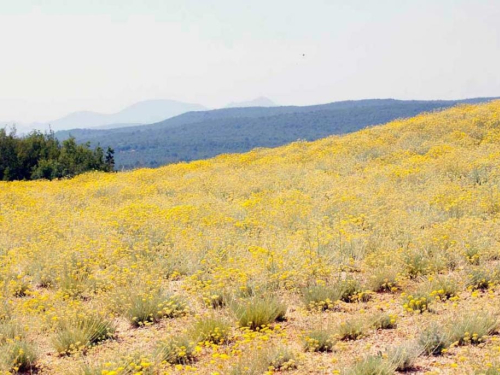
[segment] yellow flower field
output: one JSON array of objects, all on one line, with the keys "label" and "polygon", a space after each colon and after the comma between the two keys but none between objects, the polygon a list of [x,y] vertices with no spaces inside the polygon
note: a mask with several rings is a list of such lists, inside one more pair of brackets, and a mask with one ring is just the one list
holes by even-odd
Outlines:
[{"label": "yellow flower field", "polygon": [[223,155],[213,159],[114,174],[90,173],[68,180],[0,183],[0,368],[4,373],[73,374],[250,374],[392,374],[406,368],[411,374],[500,374],[500,101],[482,105],[457,107],[443,112],[426,114],[349,134],[311,142],[298,142],[275,149],[258,149],[242,155]]}]

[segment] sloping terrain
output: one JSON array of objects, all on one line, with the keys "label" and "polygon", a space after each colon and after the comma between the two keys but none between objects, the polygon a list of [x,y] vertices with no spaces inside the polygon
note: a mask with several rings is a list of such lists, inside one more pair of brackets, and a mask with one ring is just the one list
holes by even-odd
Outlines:
[{"label": "sloping terrain", "polygon": [[497,374],[499,350],[500,269],[500,101],[481,105],[463,106],[313,142],[297,142],[275,149],[259,149],[248,153],[115,174],[93,173],[62,181],[0,183],[0,362],[4,369],[25,365],[21,369],[37,368],[38,374],[261,374],[265,373],[316,374],[394,374],[397,368],[411,374]]},{"label": "sloping terrain", "polygon": [[116,166],[118,170],[142,167],[156,167],[170,163],[203,159],[226,153],[245,152],[257,147],[275,147],[299,140],[316,140],[330,135],[348,133],[373,125],[381,124],[399,118],[411,117],[423,112],[446,108],[461,103],[473,103],[491,100],[487,98],[478,98],[459,101],[404,101],[388,99],[382,99],[336,102],[328,104],[299,107],[292,106],[278,107],[233,108],[208,111],[191,112],[151,125],[108,130],[74,130],[57,133],[58,138],[65,139],[71,134],[81,143],[89,141],[94,145],[110,146],[115,149]]}]

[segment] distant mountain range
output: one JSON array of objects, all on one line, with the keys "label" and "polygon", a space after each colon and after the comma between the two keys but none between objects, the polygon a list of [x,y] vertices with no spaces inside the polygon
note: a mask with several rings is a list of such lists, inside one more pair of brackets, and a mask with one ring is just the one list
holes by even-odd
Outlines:
[{"label": "distant mountain range", "polygon": [[[75,112],[56,120],[47,122],[38,122],[30,124],[16,124],[20,132],[28,132],[35,129],[44,131],[50,129],[55,131],[78,128],[96,128],[107,129],[119,127],[124,127],[157,122],[188,112],[206,110],[207,108],[199,104],[184,103],[172,100],[147,100],[132,105],[116,113],[110,114],[106,114],[89,111],[83,111]],[[3,122],[3,125],[12,125],[14,122]]]},{"label": "distant mountain range", "polygon": [[[61,118],[52,121],[44,122],[22,123],[14,121],[0,121],[0,127],[16,125],[18,133],[27,133],[33,130],[45,131],[51,129],[54,131],[73,129],[109,129],[126,127],[153,123],[161,121],[192,111],[201,111],[209,109],[200,104],[187,103],[171,100],[159,99],[157,100],[147,100],[136,103],[116,113],[111,114],[107,114],[91,111],[80,111],[71,113]],[[273,107],[277,105],[267,97],[259,97],[249,101],[237,102],[230,102],[225,108],[268,107]]]},{"label": "distant mountain range", "polygon": [[298,140],[314,140],[331,135],[352,132],[370,126],[385,123],[398,118],[412,117],[420,113],[446,108],[463,103],[477,103],[489,101],[496,98],[475,98],[474,99],[443,101],[406,101],[390,99],[376,99],[338,102],[320,105],[305,106],[257,107],[244,108],[240,107],[205,111],[189,112],[154,124],[111,129],[79,129],[55,133],[58,138],[63,139],[74,136],[78,142],[90,141],[93,145],[110,146],[115,148],[116,168],[155,167],[170,163],[208,158],[224,153],[244,152],[257,147],[275,147]]}]

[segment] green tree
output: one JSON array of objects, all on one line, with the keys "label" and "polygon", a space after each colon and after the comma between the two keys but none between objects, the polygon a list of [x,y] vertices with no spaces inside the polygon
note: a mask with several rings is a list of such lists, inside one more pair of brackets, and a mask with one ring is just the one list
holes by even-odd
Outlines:
[{"label": "green tree", "polygon": [[106,152],[99,146],[92,150],[89,142],[84,144],[77,144],[73,136],[60,143],[52,131],[45,133],[34,131],[23,137],[17,137],[15,128],[8,133],[6,129],[0,129],[0,180],[9,180],[53,179],[65,177],[72,177],[90,170],[109,171],[114,170],[114,152],[110,147]]},{"label": "green tree", "polygon": [[15,136],[16,132],[15,128],[9,133],[7,133],[6,129],[0,129],[0,179],[5,181],[16,179],[18,178],[19,162],[17,155],[16,146],[16,140]]},{"label": "green tree", "polygon": [[115,164],[114,155],[115,152],[113,148],[109,147],[108,146],[106,153],[105,161],[106,169],[108,172],[114,171]]}]

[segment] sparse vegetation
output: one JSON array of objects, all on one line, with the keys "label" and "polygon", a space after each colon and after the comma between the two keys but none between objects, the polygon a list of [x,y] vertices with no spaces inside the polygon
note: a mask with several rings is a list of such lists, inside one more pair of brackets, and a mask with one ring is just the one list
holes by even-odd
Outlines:
[{"label": "sparse vegetation", "polygon": [[230,340],[231,326],[225,318],[219,317],[215,315],[199,318],[195,323],[192,330],[192,335],[197,341],[201,341],[208,342],[215,344],[222,344],[226,343]]},{"label": "sparse vegetation", "polygon": [[491,272],[483,267],[474,268],[469,271],[468,276],[468,281],[467,285],[470,290],[485,290],[494,285],[495,279]]},{"label": "sparse vegetation", "polygon": [[275,150],[261,149],[244,154],[125,173],[87,173],[68,180],[0,182],[0,373],[75,374],[89,375],[183,373],[216,374],[313,373],[384,374],[399,371],[458,374],[493,371],[498,353],[500,213],[500,102],[478,106],[465,106],[368,129],[354,134],[310,143],[302,141]]},{"label": "sparse vegetation", "polygon": [[341,296],[338,290],[331,286],[320,284],[321,285],[316,285],[306,288],[303,293],[303,299],[305,304],[308,309],[313,310],[331,310],[335,308],[337,302]]},{"label": "sparse vegetation", "polygon": [[406,273],[410,278],[414,279],[420,276],[425,275],[431,272],[431,265],[430,261],[429,256],[421,251],[415,249],[405,253],[403,258],[406,269]]},{"label": "sparse vegetation", "polygon": [[232,308],[239,322],[240,327],[246,327],[254,330],[266,327],[277,321],[282,321],[285,317],[287,306],[276,297],[255,296],[246,300],[234,301]]},{"label": "sparse vegetation", "polygon": [[485,336],[495,332],[499,324],[497,318],[491,314],[479,313],[480,314],[466,315],[449,325],[451,342],[455,342],[457,345],[478,344],[483,342]]},{"label": "sparse vegetation", "polygon": [[317,328],[310,331],[305,335],[304,342],[304,346],[306,351],[315,352],[329,352],[333,351],[336,341],[334,335],[334,331],[328,328],[323,327]]},{"label": "sparse vegetation", "polygon": [[378,329],[392,329],[397,327],[397,316],[393,314],[381,313],[377,313],[372,319],[373,323],[372,324],[373,328]]},{"label": "sparse vegetation", "polygon": [[268,360],[269,359],[267,353],[264,351],[267,349],[259,348],[252,348],[244,355],[235,358],[234,364],[230,367],[229,374],[232,375],[259,375],[263,373],[268,370],[269,363]]},{"label": "sparse vegetation", "polygon": [[407,342],[392,348],[388,352],[388,358],[389,362],[393,364],[396,371],[407,371],[412,370],[415,366],[416,361],[423,352],[422,347],[418,343],[412,342]]},{"label": "sparse vegetation", "polygon": [[451,277],[439,276],[435,277],[430,279],[427,284],[425,293],[427,293],[431,298],[442,301],[448,300],[454,298],[458,297],[459,288],[458,281]]},{"label": "sparse vegetation", "polygon": [[196,342],[187,336],[182,336],[174,338],[168,338],[159,342],[156,348],[154,357],[161,362],[165,362],[171,364],[185,364],[192,363],[195,359],[195,352]]},{"label": "sparse vegetation", "polygon": [[411,312],[423,313],[429,310],[429,306],[432,301],[428,293],[422,291],[410,294],[403,294],[403,306],[406,311]]},{"label": "sparse vegetation", "polygon": [[397,270],[391,267],[383,267],[375,270],[370,276],[369,287],[372,291],[377,292],[396,292],[399,288],[398,278],[398,274]]},{"label": "sparse vegetation", "polygon": [[363,359],[344,372],[344,375],[394,375],[394,366],[380,357],[378,356],[368,356]]},{"label": "sparse vegetation", "polygon": [[37,364],[38,355],[35,348],[29,342],[16,340],[1,346],[0,349],[0,369],[8,373],[14,372],[15,373],[26,373],[35,369]]},{"label": "sparse vegetation", "polygon": [[284,371],[296,369],[298,365],[296,355],[292,350],[285,346],[273,347],[269,352],[267,356],[268,368],[272,368],[273,371]]},{"label": "sparse vegetation", "polygon": [[86,316],[79,316],[65,319],[59,322],[53,341],[53,345],[56,351],[62,355],[69,355],[88,348],[93,345],[113,337],[115,330],[113,323],[107,319],[99,315],[94,314]]},{"label": "sparse vegetation", "polygon": [[21,326],[17,323],[10,321],[0,321],[0,345],[17,340],[21,340],[24,336],[24,331]]},{"label": "sparse vegetation", "polygon": [[338,325],[335,331],[335,335],[337,339],[342,340],[356,340],[361,338],[365,336],[367,332],[367,326],[364,318],[352,318],[343,322]]},{"label": "sparse vegetation", "polygon": [[181,299],[177,297],[168,295],[161,290],[153,290],[146,292],[141,292],[135,291],[128,295],[120,296],[117,302],[119,309],[134,327],[138,327],[158,322],[161,318],[172,318],[180,316],[185,313],[187,308]]},{"label": "sparse vegetation", "polygon": [[109,359],[101,363],[90,363],[84,362],[80,367],[78,371],[78,375],[113,375],[113,373],[124,375],[136,375],[138,372],[143,375],[154,375],[154,363],[150,358],[136,354],[130,355],[120,356],[119,358],[113,357],[113,359]]},{"label": "sparse vegetation", "polygon": [[426,354],[436,356],[440,355],[451,345],[452,341],[449,332],[447,332],[446,328],[436,323],[432,323],[429,327],[425,328],[421,333],[419,337],[419,343],[422,348]]}]

